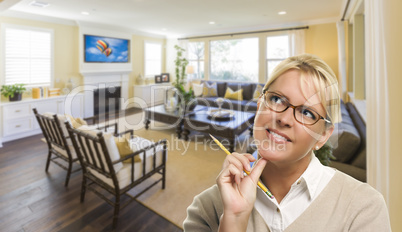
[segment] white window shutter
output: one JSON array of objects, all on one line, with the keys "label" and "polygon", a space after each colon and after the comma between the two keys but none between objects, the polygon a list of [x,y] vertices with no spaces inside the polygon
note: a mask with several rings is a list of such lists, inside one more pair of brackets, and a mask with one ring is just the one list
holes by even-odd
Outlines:
[{"label": "white window shutter", "polygon": [[52,32],[8,27],[5,30],[5,85],[8,85],[18,83],[23,83],[29,86],[42,85],[50,85],[51,80],[52,60]]}]

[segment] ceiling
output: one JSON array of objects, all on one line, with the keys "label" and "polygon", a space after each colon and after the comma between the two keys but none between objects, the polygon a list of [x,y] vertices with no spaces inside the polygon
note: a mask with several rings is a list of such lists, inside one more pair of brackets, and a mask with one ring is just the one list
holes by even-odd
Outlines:
[{"label": "ceiling", "polygon": [[[179,37],[252,31],[280,28],[338,21],[342,18],[343,10],[346,4],[346,0],[226,0],[122,0],[39,0],[35,2],[50,4],[43,8],[29,5],[34,0],[0,0],[0,15],[13,17],[40,18],[49,20],[69,22],[80,25],[85,24],[94,24],[123,29],[128,31],[172,37]],[[278,15],[279,11],[286,11],[285,15]],[[86,11],[88,15],[81,14]]]}]

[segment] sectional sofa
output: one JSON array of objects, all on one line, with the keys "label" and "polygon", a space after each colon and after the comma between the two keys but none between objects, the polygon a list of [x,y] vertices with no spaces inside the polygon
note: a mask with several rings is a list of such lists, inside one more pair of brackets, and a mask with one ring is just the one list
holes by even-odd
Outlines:
[{"label": "sectional sofa", "polygon": [[230,82],[208,81],[203,81],[200,83],[207,83],[211,85],[216,82],[217,86],[217,95],[219,96],[213,97],[198,97],[197,99],[199,105],[203,105],[217,107],[216,99],[220,97],[224,98],[228,86],[231,90],[236,91],[243,88],[242,96],[243,94],[243,100],[225,99],[223,104],[221,108],[230,109],[244,111],[255,112],[257,109],[257,103],[256,99],[253,99],[253,95],[257,87],[257,85],[264,86],[264,84],[256,83],[244,83]]}]

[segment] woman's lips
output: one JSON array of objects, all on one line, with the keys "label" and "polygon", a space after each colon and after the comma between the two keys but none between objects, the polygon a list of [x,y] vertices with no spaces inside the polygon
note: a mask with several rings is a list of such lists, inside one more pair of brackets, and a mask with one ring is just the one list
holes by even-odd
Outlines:
[{"label": "woman's lips", "polygon": [[268,129],[266,129],[267,135],[267,137],[271,140],[272,140],[276,143],[282,143],[291,142],[290,138],[286,135],[276,130]]}]

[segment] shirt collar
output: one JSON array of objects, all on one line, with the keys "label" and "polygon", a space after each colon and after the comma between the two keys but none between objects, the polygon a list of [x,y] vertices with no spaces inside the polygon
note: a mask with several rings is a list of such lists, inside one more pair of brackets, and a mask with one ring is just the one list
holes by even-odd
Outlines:
[{"label": "shirt collar", "polygon": [[312,154],[312,158],[307,168],[303,174],[300,177],[292,186],[297,185],[297,183],[305,183],[306,186],[311,199],[313,199],[315,196],[322,174],[323,170],[323,166],[318,159],[314,154]]}]

